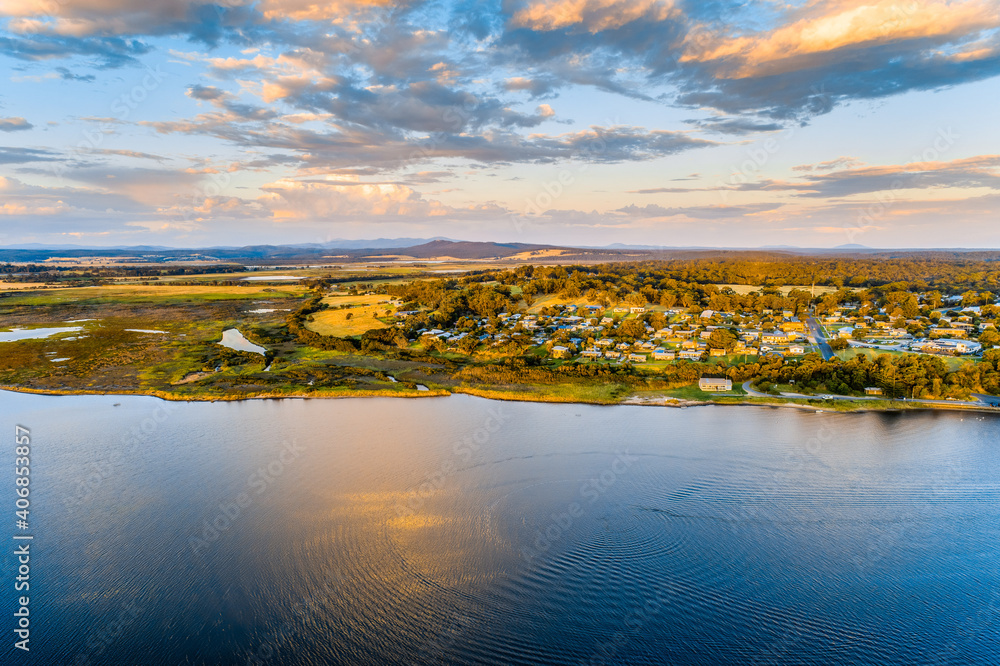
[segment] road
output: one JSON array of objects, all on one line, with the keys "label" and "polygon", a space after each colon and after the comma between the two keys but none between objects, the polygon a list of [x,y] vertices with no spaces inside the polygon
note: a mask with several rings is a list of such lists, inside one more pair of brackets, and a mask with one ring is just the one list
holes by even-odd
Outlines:
[{"label": "road", "polygon": [[[936,405],[980,407],[1000,407],[1000,398],[981,394],[971,394],[978,400],[970,401],[946,400],[918,399],[901,399],[900,402],[909,402],[923,404]],[[751,386],[752,380],[743,383],[742,387],[749,397],[755,397],[815,399],[821,399],[820,396],[784,392],[777,396],[755,390]],[[883,395],[879,397],[830,395],[829,399],[838,400],[854,401],[887,400]]]},{"label": "road", "polygon": [[817,345],[824,359],[829,360],[834,357],[834,352],[827,342],[821,326],[814,317],[809,317],[807,320],[808,327],[817,341]]}]

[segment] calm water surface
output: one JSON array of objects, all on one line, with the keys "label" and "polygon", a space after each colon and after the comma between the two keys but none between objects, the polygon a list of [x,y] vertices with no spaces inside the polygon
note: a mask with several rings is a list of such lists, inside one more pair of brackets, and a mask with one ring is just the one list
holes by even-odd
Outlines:
[{"label": "calm water surface", "polygon": [[[173,404],[146,397],[54,397],[0,393],[0,422],[7,441],[0,450],[0,505],[8,513],[2,574],[0,663],[53,664],[977,664],[1000,663],[1000,420],[965,414],[826,414],[750,407],[685,409],[501,403],[462,396],[434,399],[300,400]],[[14,424],[32,429],[31,653],[13,650]]]}]

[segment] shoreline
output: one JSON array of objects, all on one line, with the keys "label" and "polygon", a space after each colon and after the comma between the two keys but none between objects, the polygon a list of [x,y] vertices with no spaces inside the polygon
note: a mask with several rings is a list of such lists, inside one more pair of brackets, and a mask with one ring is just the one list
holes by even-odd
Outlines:
[{"label": "shoreline", "polygon": [[616,401],[587,400],[558,396],[535,395],[465,387],[406,392],[394,391],[347,391],[327,394],[311,392],[307,393],[267,393],[223,396],[203,395],[181,395],[165,391],[120,388],[108,390],[46,389],[18,386],[0,385],[0,391],[53,396],[99,395],[108,396],[142,396],[153,397],[172,402],[233,402],[257,400],[312,399],[398,398],[403,399],[447,397],[453,395],[468,395],[484,399],[517,402],[531,402],[561,404],[582,404],[604,406],[664,407],[677,409],[714,406],[745,406],[794,409],[828,413],[955,411],[994,414],[1000,414],[1000,407],[928,404],[915,401],[903,403],[896,401],[871,401],[867,404],[852,400],[848,409],[838,409],[826,405],[801,402],[802,398],[730,398],[723,401],[686,399],[669,396],[628,396]]}]

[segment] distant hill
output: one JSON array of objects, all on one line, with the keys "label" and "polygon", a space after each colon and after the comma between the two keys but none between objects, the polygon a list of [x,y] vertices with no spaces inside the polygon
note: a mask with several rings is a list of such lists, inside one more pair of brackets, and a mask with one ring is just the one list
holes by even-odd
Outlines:
[{"label": "distant hill", "polygon": [[395,255],[427,260],[445,257],[467,260],[503,259],[525,254],[524,258],[536,260],[557,259],[560,263],[682,259],[724,257],[739,253],[746,258],[776,256],[820,256],[825,255],[879,257],[922,256],[935,258],[948,257],[994,261],[1000,259],[996,250],[955,248],[943,249],[879,249],[856,245],[842,245],[835,248],[798,248],[787,246],[774,246],[769,248],[673,247],[617,244],[601,247],[561,246],[544,244],[462,241],[441,238],[425,239],[415,238],[379,239],[369,240],[333,240],[328,242],[279,245],[259,245],[195,248],[174,248],[158,246],[96,247],[65,245],[24,244],[0,248],[0,262],[38,263],[53,258],[73,259],[83,257],[119,258],[152,263],[175,261],[206,262],[219,261],[243,264],[269,264],[306,262],[347,263],[383,257],[390,262]]},{"label": "distant hill", "polygon": [[398,248],[392,252],[385,251],[370,253],[374,256],[381,254],[401,254],[417,258],[452,257],[462,259],[479,259],[502,258],[526,252],[539,250],[558,249],[553,246],[518,243],[505,243],[435,240],[423,244],[405,248]]}]

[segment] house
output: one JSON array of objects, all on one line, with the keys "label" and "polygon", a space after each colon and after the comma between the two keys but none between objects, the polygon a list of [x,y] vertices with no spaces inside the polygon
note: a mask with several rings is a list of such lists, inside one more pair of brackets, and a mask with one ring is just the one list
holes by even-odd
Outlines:
[{"label": "house", "polygon": [[645,312],[646,311],[645,307],[638,306],[634,306],[630,308],[630,312],[634,314],[640,314]]},{"label": "house", "polygon": [[616,359],[621,357],[621,353],[617,351],[610,350],[604,352],[604,357],[610,359]]},{"label": "house", "polygon": [[726,355],[726,349],[721,349],[713,348],[709,350],[709,355],[712,357],[720,357]]},{"label": "house", "polygon": [[569,358],[571,354],[567,347],[557,345],[552,347],[551,354],[552,358]]},{"label": "house", "polygon": [[631,353],[628,355],[628,359],[633,362],[643,363],[647,361],[647,357],[645,354],[637,353]]},{"label": "house", "polygon": [[715,313],[715,311],[711,310],[705,310],[700,314],[700,318],[707,319],[709,319],[713,317]]},{"label": "house", "polygon": [[769,344],[785,344],[789,339],[787,335],[780,332],[773,331],[762,334],[762,342]]},{"label": "house", "polygon": [[963,328],[952,328],[939,327],[930,329],[929,333],[931,337],[938,336],[945,336],[964,337],[967,335],[967,331]]},{"label": "house", "polygon": [[805,325],[803,322],[796,320],[791,320],[780,323],[780,329],[785,332],[805,332]]},{"label": "house", "polygon": [[788,350],[790,354],[796,355],[800,355],[805,353],[804,347],[796,345],[791,345]]},{"label": "house", "polygon": [[714,378],[704,377],[699,380],[699,389],[703,391],[709,392],[730,391],[732,388],[732,380],[728,378]]},{"label": "house", "polygon": [[580,357],[594,359],[598,359],[602,356],[602,352],[598,349],[590,349],[582,352]]},{"label": "house", "polygon": [[610,338],[603,338],[596,341],[596,345],[603,347],[609,347],[614,345],[614,340]]},{"label": "house", "polygon": [[653,360],[674,360],[676,356],[675,352],[666,350],[661,348],[653,350]]},{"label": "house", "polygon": [[865,387],[865,395],[881,395],[884,393],[880,387]]},{"label": "house", "polygon": [[700,350],[681,350],[678,355],[680,359],[700,360],[702,353]]}]

